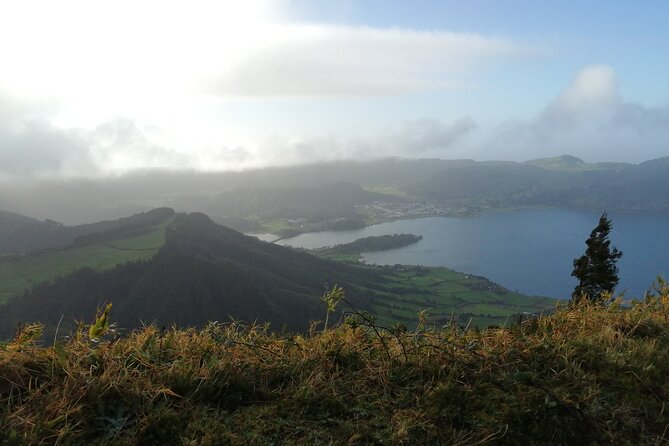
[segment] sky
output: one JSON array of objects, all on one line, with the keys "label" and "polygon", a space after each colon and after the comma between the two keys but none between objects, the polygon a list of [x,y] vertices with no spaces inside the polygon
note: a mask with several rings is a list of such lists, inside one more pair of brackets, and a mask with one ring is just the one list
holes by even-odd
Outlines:
[{"label": "sky", "polygon": [[167,1],[24,0],[0,2],[0,178],[86,177],[111,176],[139,169],[231,170],[342,159],[369,159],[388,156],[517,161],[568,154],[590,161],[640,162],[669,154],[669,1],[535,1],[319,0]]}]

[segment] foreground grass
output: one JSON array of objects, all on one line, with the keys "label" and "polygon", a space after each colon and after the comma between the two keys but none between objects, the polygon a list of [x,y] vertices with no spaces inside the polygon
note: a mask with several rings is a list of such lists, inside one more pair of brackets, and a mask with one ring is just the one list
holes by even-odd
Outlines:
[{"label": "foreground grass", "polygon": [[31,340],[33,327],[27,327],[13,342],[0,346],[0,443],[13,444],[444,444],[665,444],[669,439],[669,287],[654,296],[623,310],[617,303],[605,308],[583,304],[504,329],[461,331],[454,326],[437,329],[420,324],[415,331],[386,330],[354,319],[329,331],[304,336],[271,334],[261,327],[212,324],[202,330],[158,330],[152,326],[111,342],[90,343],[82,333],[66,343],[39,349]]},{"label": "foreground grass", "polygon": [[31,288],[37,284],[50,281],[73,272],[83,267],[88,267],[98,271],[109,269],[126,262],[151,259],[165,243],[165,228],[174,218],[170,218],[150,231],[142,234],[114,238],[100,242],[94,242],[90,244],[9,259],[0,259],[0,304],[5,302]]}]

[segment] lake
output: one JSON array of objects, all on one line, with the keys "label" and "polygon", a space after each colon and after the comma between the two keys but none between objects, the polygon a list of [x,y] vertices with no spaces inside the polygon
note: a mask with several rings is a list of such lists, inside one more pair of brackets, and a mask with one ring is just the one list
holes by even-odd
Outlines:
[{"label": "lake", "polygon": [[[376,264],[416,264],[428,266],[444,266],[455,270],[484,276],[510,289],[527,294],[568,298],[576,283],[571,275],[573,259],[582,255],[586,249],[585,241],[597,223],[600,213],[563,209],[530,209],[510,212],[486,212],[476,217],[468,218],[435,217],[394,221],[350,231],[306,233],[277,243],[294,247],[313,248],[349,242],[363,237],[397,233],[410,233],[424,236],[420,242],[403,248],[362,254],[366,262]],[[612,245],[623,251],[624,256],[618,261],[620,281],[617,291],[627,290],[626,297],[642,296],[659,274],[669,280],[669,214],[657,214],[641,212],[609,212],[613,227],[610,236]]]}]

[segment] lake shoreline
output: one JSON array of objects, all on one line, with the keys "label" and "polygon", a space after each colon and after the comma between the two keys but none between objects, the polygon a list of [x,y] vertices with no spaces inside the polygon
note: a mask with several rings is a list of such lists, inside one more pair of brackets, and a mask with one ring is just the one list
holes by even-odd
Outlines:
[{"label": "lake shoreline", "polygon": [[[487,214],[494,213],[505,214],[525,211],[530,210],[559,210],[579,212],[588,212],[601,213],[606,212],[620,214],[646,214],[650,213],[669,217],[669,210],[662,210],[630,209],[626,208],[618,209],[614,208],[610,209],[597,208],[593,207],[568,207],[538,206],[506,207],[490,207],[475,209],[468,209],[466,213],[451,212],[443,213],[421,214],[409,215],[398,217],[379,218],[371,220],[362,220],[366,223],[360,229],[366,228],[392,222],[430,218],[440,218],[475,219]],[[266,232],[249,232],[244,234],[246,235],[259,237],[261,240],[275,243],[280,241],[294,238],[304,234],[324,232],[346,232],[353,229],[345,229],[341,230],[331,229],[309,229],[301,230],[296,228],[290,235],[281,235],[280,233]],[[266,237],[269,235],[273,237]]]},{"label": "lake shoreline", "polygon": [[[309,233],[278,241],[282,245],[311,249],[324,246],[350,242],[363,237],[397,233],[423,234],[424,240],[414,245],[381,253],[364,253],[363,258],[367,263],[442,266],[455,270],[487,277],[509,289],[529,295],[547,296],[565,299],[571,295],[575,282],[571,275],[573,259],[583,254],[587,237],[601,215],[599,210],[582,210],[547,208],[495,209],[481,212],[476,218],[424,217],[386,222],[351,231],[329,231]],[[669,253],[661,248],[669,245],[669,236],[664,228],[669,227],[669,213],[652,213],[636,211],[609,211],[613,221],[612,244],[625,253],[619,263],[621,281],[617,291],[627,290],[627,296],[642,297],[659,274],[666,277],[669,272]]]}]

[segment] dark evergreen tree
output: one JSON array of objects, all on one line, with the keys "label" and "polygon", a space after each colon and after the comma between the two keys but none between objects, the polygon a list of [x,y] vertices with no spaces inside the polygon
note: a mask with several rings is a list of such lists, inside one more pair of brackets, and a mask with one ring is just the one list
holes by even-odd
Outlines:
[{"label": "dark evergreen tree", "polygon": [[612,227],[605,211],[601,216],[598,224],[592,231],[586,242],[587,248],[584,255],[573,261],[574,268],[571,275],[577,278],[579,282],[572,294],[572,300],[577,301],[582,298],[586,298],[592,301],[602,300],[602,292],[612,292],[619,281],[616,263],[623,253],[615,248],[610,246],[609,233]]}]

